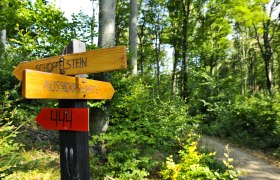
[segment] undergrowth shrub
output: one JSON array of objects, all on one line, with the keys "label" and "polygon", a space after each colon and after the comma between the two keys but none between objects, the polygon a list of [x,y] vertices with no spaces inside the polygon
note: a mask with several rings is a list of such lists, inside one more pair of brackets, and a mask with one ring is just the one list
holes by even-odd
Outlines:
[{"label": "undergrowth shrub", "polygon": [[91,170],[94,178],[113,177],[117,177],[121,179],[144,179],[150,177],[159,177],[158,173],[165,158],[171,154],[176,154],[179,149],[178,138],[183,139],[187,138],[187,135],[192,127],[191,119],[187,114],[187,108],[184,102],[175,96],[170,98],[164,97],[159,97],[154,90],[152,86],[145,84],[145,79],[137,78],[124,78],[117,75],[118,80],[114,84],[116,91],[111,111],[110,125],[107,133],[100,136],[94,136],[91,143],[93,147],[98,144],[103,144],[104,154],[97,157],[95,154],[91,159]]},{"label": "undergrowth shrub", "polygon": [[11,95],[10,91],[5,91],[4,94],[0,95],[1,102],[0,105],[0,179],[3,178],[12,172],[13,166],[14,168],[19,161],[19,150],[22,145],[16,141],[15,142],[18,132],[18,128],[20,127],[16,127],[13,123],[13,117],[15,114],[16,109],[13,106],[13,101],[9,99]]},{"label": "undergrowth shrub", "polygon": [[34,118],[40,107],[36,106],[33,101],[26,101],[22,99],[21,94],[21,85],[16,78],[12,76],[13,67],[17,62],[19,60],[17,56],[12,53],[3,52],[0,55],[0,85],[1,83],[0,92],[0,179],[12,173],[15,168],[20,164],[22,158],[20,156],[20,151],[24,145],[23,141],[27,141],[24,137],[23,129],[29,124],[35,123]]},{"label": "undergrowth shrub", "polygon": [[254,148],[266,149],[275,148],[279,147],[280,141],[280,116],[279,95],[270,96],[259,94],[254,96],[249,97],[241,96],[237,96],[234,102],[231,103],[217,102],[211,105],[208,110],[209,116],[208,124],[202,124],[204,132],[213,135],[224,137],[232,140],[240,144],[247,145]]},{"label": "undergrowth shrub", "polygon": [[165,179],[180,180],[180,179],[185,180],[199,179],[204,180],[209,179],[213,180],[220,179],[238,179],[238,175],[240,174],[234,167],[231,163],[232,163],[233,159],[229,157],[229,151],[228,146],[226,146],[225,159],[223,162],[225,169],[223,168],[218,169],[212,167],[218,167],[214,164],[218,163],[214,159],[214,153],[200,153],[197,149],[197,145],[198,145],[197,141],[192,141],[191,140],[185,144],[182,150],[179,151],[180,158],[177,163],[172,156],[167,157],[164,168],[161,172],[162,177]]}]

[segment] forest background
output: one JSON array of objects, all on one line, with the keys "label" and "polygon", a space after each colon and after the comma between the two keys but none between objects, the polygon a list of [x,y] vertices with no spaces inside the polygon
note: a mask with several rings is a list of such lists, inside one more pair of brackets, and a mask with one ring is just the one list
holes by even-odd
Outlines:
[{"label": "forest background", "polygon": [[[272,156],[280,158],[280,49],[279,0],[169,0],[131,0],[102,1],[98,3],[115,3],[116,8],[111,10],[115,15],[115,26],[114,45],[128,45],[129,70],[110,73],[112,83],[116,91],[110,107],[109,126],[106,131],[90,131],[91,156],[90,161],[92,178],[144,179],[163,178],[200,178],[208,179],[235,178],[238,173],[234,169],[229,158],[222,164],[213,160],[213,154],[197,150],[197,140],[201,134],[217,136],[238,144],[262,150]],[[58,55],[72,39],[78,39],[86,43],[88,51],[97,48],[92,40],[98,36],[96,19],[83,13],[73,14],[71,20],[67,19],[62,12],[46,0],[0,0],[0,28],[2,36],[0,55],[0,178],[13,179],[17,178],[24,179],[46,179],[59,178],[58,132],[44,130],[35,123],[34,119],[42,107],[57,107],[58,103],[54,100],[26,100],[21,97],[21,84],[12,74],[13,69],[20,62]],[[107,105],[106,101],[88,101],[88,107],[106,109]],[[138,7],[134,12],[137,16],[136,26],[131,26],[133,10],[131,4],[138,1]],[[172,64],[167,60],[165,46],[173,49]],[[132,42],[137,42],[137,49],[133,46]],[[95,78],[99,75],[92,75],[88,78]],[[136,36],[131,34],[133,27]]]}]

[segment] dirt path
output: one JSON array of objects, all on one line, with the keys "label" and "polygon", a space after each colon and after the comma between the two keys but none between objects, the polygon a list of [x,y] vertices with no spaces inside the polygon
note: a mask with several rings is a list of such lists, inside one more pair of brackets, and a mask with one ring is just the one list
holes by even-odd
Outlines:
[{"label": "dirt path", "polygon": [[[230,147],[230,152],[231,150],[230,156],[234,159],[233,163],[238,170],[247,172],[247,175],[245,176],[240,177],[240,179],[249,180],[280,180],[280,168],[276,166],[272,165],[265,161],[261,159],[256,157],[250,153],[246,151],[236,147]],[[202,148],[206,148],[209,150],[217,152],[216,157],[221,160],[224,159],[224,155],[225,149],[226,144],[217,139],[208,137],[202,137],[200,143]]]}]

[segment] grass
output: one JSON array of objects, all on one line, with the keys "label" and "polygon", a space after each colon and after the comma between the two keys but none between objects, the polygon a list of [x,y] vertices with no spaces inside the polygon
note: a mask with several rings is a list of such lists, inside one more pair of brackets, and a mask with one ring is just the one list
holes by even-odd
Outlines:
[{"label": "grass", "polygon": [[24,149],[21,153],[21,162],[15,167],[13,167],[12,174],[8,175],[5,179],[10,180],[10,179],[15,180],[49,180],[60,179],[60,172],[59,157],[59,153],[51,151],[34,150],[24,151]]}]

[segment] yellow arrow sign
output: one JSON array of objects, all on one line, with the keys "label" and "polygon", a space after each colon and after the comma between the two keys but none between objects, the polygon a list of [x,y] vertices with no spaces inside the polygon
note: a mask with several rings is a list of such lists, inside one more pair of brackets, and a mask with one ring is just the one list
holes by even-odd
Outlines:
[{"label": "yellow arrow sign", "polygon": [[111,84],[111,83],[75,77],[61,75],[31,70],[24,70],[23,75],[23,80],[22,93],[24,98],[31,99],[111,99],[114,93],[114,89]]},{"label": "yellow arrow sign", "polygon": [[22,80],[22,73],[24,69],[29,69],[46,72],[51,72],[51,73],[68,75],[87,74],[105,72],[121,69],[127,68],[126,50],[126,46],[118,46],[110,48],[105,48],[79,53],[65,55],[47,58],[31,61],[21,63],[14,69],[13,74],[20,80]]}]

